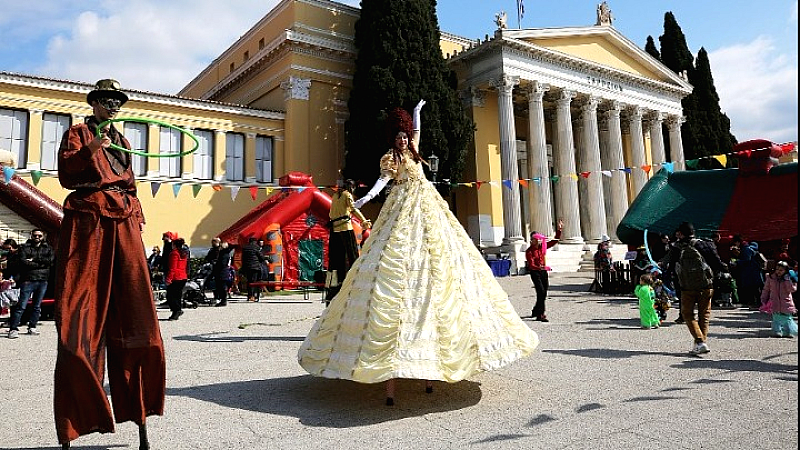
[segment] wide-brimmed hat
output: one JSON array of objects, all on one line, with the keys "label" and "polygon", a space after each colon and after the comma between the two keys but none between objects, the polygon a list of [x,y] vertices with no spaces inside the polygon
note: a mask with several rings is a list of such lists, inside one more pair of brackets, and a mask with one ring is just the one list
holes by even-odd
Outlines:
[{"label": "wide-brimmed hat", "polygon": [[90,91],[87,95],[86,102],[91,105],[93,101],[102,98],[111,98],[120,100],[124,105],[128,100],[128,96],[121,90],[119,82],[113,79],[103,79],[96,82],[94,90]]},{"label": "wide-brimmed hat", "polygon": [[601,243],[606,242],[610,242],[611,240],[611,238],[606,234],[602,234],[600,238]]}]

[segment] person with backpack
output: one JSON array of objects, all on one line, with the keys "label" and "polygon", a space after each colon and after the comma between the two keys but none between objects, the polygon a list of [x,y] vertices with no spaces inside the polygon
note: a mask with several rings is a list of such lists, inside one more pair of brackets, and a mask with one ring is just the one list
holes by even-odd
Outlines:
[{"label": "person with backpack", "polygon": [[[713,242],[695,238],[695,230],[693,224],[684,221],[678,228],[675,233],[677,241],[673,249],[667,257],[667,263],[674,261],[677,280],[681,290],[680,297],[680,313],[695,341],[689,354],[696,355],[710,352],[707,341],[714,278],[716,274],[727,270],[719,256]],[[696,319],[693,312],[696,306],[698,311]]]}]

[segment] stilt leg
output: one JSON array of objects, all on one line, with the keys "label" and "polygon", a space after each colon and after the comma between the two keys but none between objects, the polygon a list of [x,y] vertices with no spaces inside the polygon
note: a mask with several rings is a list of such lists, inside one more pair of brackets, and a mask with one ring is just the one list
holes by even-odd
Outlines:
[{"label": "stilt leg", "polygon": [[139,426],[139,450],[149,450],[150,448],[147,433],[146,425],[144,423]]},{"label": "stilt leg", "polygon": [[425,392],[428,393],[432,393],[433,391],[433,382],[430,380],[426,380],[426,385]]},{"label": "stilt leg", "polygon": [[391,379],[386,382],[386,406],[394,406],[394,398],[396,381],[395,379]]}]

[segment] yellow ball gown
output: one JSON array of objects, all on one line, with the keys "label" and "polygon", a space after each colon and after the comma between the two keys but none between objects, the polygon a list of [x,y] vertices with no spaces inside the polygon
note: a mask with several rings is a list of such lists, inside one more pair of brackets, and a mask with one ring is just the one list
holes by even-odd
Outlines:
[{"label": "yellow ball gown", "polygon": [[395,161],[390,151],[381,160],[382,173],[393,177],[395,182],[360,256],[347,274],[340,291],[313,326],[297,353],[300,365],[312,375],[368,383],[376,383],[395,378],[438,380],[455,383],[476,373],[500,368],[531,353],[538,346],[538,336],[522,321],[476,247],[433,185],[426,180],[421,166],[407,150],[402,161]]}]

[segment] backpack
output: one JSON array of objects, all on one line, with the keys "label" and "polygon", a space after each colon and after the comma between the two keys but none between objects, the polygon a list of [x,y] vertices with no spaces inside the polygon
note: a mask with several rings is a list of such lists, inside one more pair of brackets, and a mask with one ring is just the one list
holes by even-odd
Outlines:
[{"label": "backpack", "polygon": [[712,270],[696,247],[697,239],[692,239],[688,245],[683,246],[680,256],[675,268],[681,288],[685,290],[695,291],[700,290],[709,289],[713,287],[713,279],[714,275]]}]

